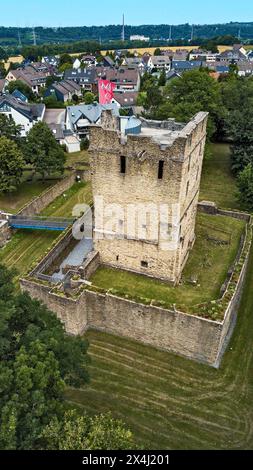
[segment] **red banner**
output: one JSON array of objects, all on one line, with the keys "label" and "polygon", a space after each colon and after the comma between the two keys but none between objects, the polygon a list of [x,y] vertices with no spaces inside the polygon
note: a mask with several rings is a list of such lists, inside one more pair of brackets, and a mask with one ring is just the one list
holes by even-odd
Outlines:
[{"label": "red banner", "polygon": [[99,86],[99,103],[103,105],[106,104],[110,104],[113,98],[113,94],[114,90],[116,87],[116,85],[108,80],[104,80],[100,79],[98,84]]}]

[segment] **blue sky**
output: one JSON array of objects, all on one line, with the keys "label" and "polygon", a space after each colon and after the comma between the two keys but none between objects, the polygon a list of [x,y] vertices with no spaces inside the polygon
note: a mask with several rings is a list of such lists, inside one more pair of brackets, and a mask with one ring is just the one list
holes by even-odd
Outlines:
[{"label": "blue sky", "polygon": [[162,23],[171,24],[193,23],[197,24],[236,21],[253,21],[253,0],[244,0],[240,2],[236,0],[214,0],[210,1],[196,0],[109,0],[40,0],[12,0],[8,2],[2,0],[0,10],[0,26],[7,26],[64,26],[117,24],[121,22],[123,11],[126,17],[126,23],[135,25],[142,24],[158,24]]}]

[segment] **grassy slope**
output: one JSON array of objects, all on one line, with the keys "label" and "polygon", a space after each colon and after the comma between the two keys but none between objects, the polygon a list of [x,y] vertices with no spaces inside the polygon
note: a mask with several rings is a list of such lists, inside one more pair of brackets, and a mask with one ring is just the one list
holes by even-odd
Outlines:
[{"label": "grassy slope", "polygon": [[252,342],[253,320],[253,298],[251,292],[253,281],[253,251],[252,251],[246,285],[241,305],[235,334],[219,370],[214,369],[131,341],[109,335],[91,331],[87,335],[91,345],[89,351],[91,358],[89,369],[92,383],[84,390],[69,390],[67,396],[72,403],[77,403],[90,413],[110,411],[128,423],[134,432],[138,443],[152,449],[253,449],[253,353]]},{"label": "grassy slope", "polygon": [[[146,277],[127,272],[104,267],[99,268],[91,279],[94,285],[101,287],[105,289],[115,288],[119,294],[128,294],[131,298],[140,297],[163,301],[166,305],[175,304],[190,307],[203,302],[214,299],[219,297],[220,288],[225,280],[227,272],[234,260],[238,249],[240,239],[244,226],[244,222],[226,217],[199,214],[196,233],[197,237],[196,243],[191,253],[183,274],[184,283],[180,286],[174,287]],[[207,235],[221,240],[230,239],[231,234],[231,245],[225,245],[221,246],[207,240]],[[195,277],[199,280],[197,286],[187,283],[187,282]],[[227,232],[227,233],[216,231],[216,227]]]},{"label": "grassy slope", "polygon": [[202,175],[200,197],[200,201],[205,200],[214,201],[219,207],[227,209],[239,209],[240,206],[236,198],[236,182],[230,171],[230,150],[229,145],[223,144],[211,144],[211,150],[212,154],[210,158],[204,161],[204,165]]}]

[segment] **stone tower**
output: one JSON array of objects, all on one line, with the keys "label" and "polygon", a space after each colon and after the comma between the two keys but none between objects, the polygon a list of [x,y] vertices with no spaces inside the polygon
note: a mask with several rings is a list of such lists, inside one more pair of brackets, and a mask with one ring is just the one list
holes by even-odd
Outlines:
[{"label": "stone tower", "polygon": [[195,225],[203,158],[205,145],[208,114],[203,112],[199,113],[187,124],[177,123],[173,120],[163,121],[150,121],[131,118],[122,132],[122,120],[111,115],[110,110],[102,113],[101,125],[92,127],[91,132],[90,147],[93,193],[95,208],[95,220],[94,239],[95,249],[100,252],[101,262],[106,265],[143,274],[175,283],[179,281],[190,251],[195,241]]}]

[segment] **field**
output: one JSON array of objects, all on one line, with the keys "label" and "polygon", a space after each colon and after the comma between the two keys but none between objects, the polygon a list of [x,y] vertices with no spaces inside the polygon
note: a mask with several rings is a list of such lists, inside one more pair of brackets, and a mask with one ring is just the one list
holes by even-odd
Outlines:
[{"label": "field", "polygon": [[[128,295],[131,299],[136,300],[140,299],[162,301],[168,309],[175,304],[180,309],[195,313],[194,306],[200,303],[219,298],[220,289],[226,278],[227,271],[232,264],[237,254],[240,239],[245,223],[239,220],[221,216],[214,216],[203,214],[198,214],[196,232],[197,238],[196,243],[190,255],[183,274],[183,284],[176,287],[140,275],[105,267],[100,267],[93,276],[91,280],[94,285],[107,290],[111,288],[115,289],[118,295]],[[207,238],[222,240],[228,243],[228,245],[218,245]],[[194,285],[188,281],[197,280],[197,285]]]},{"label": "field", "polygon": [[253,298],[252,294],[253,276],[253,253],[252,251],[245,290],[241,305],[235,334],[219,370],[214,369],[140,344],[110,335],[92,331],[86,335],[90,342],[89,352],[91,359],[89,370],[91,378],[90,385],[81,390],[68,390],[67,397],[69,401],[80,406],[82,410],[92,413],[111,411],[114,416],[123,419],[133,430],[138,444],[150,449],[253,449],[253,351],[252,342],[253,320]]},{"label": "field", "polygon": [[211,157],[205,160],[204,161],[200,192],[200,201],[204,200],[213,201],[217,204],[218,207],[228,209],[241,209],[236,197],[236,180],[232,175],[230,169],[230,147],[226,144],[211,144],[210,148],[211,152]]},{"label": "field", "polygon": [[[18,278],[26,273],[32,264],[41,257],[59,235],[59,232],[38,231],[24,230],[19,230],[12,238],[10,242],[5,247],[0,250],[0,263],[4,263],[11,268],[16,268],[17,272],[16,282],[18,282]],[[76,204],[89,203],[91,199],[91,191],[90,184],[86,183],[78,183],[74,185],[63,195],[58,198],[43,211],[42,215],[61,217],[71,217],[73,208]]]}]

